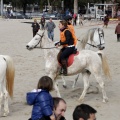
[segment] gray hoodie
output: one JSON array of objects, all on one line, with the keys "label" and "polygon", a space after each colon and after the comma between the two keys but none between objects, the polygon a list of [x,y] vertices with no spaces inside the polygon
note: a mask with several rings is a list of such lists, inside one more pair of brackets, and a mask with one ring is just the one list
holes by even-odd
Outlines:
[{"label": "gray hoodie", "polygon": [[46,27],[47,31],[52,32],[55,30],[53,29],[57,26],[53,23],[55,22],[47,22]]}]

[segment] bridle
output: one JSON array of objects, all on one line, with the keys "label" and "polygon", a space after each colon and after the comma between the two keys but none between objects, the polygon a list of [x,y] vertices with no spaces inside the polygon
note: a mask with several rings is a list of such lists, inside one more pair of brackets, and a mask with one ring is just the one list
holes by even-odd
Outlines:
[{"label": "bridle", "polygon": [[[103,30],[101,34],[100,32],[99,34],[100,28],[98,28],[98,32],[100,44],[99,45],[95,45],[90,43],[85,43],[93,47],[98,48],[98,46],[102,46],[100,45],[106,44],[104,43],[102,44],[101,41],[101,36],[102,34],[104,38],[104,34]],[[83,42],[82,40],[78,40],[78,41]],[[94,29],[96,29],[95,27]]]},{"label": "bridle", "polygon": [[40,43],[40,48],[43,49],[52,49],[57,47],[44,48],[41,46],[42,39],[44,35],[45,32],[45,30],[41,36],[39,33],[35,33],[40,36],[40,39],[38,43],[35,47]]},{"label": "bridle", "polygon": [[[43,42],[42,41],[42,39],[44,35],[45,32],[45,30],[41,36],[38,32],[36,34],[40,36],[40,39],[38,43],[35,47],[40,43]],[[40,44],[40,48],[41,48],[41,44]]]},{"label": "bridle", "polygon": [[[96,48],[98,47],[94,45],[89,43],[85,43],[93,47],[97,47]],[[78,40],[78,41],[83,42],[82,40]]]},{"label": "bridle", "polygon": [[102,33],[99,33],[100,29],[101,28],[98,28],[98,32],[99,36],[100,44],[96,46],[100,46],[106,43],[101,43],[101,34],[104,38],[104,33],[102,29]]}]

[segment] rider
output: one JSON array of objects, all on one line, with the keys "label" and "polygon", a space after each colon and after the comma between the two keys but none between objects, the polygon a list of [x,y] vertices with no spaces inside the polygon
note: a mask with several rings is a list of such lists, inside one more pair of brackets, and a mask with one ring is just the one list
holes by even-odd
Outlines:
[{"label": "rider", "polygon": [[72,35],[74,39],[74,44],[76,47],[77,42],[77,38],[75,34],[74,26],[72,24],[72,16],[68,15],[63,19],[67,22],[68,26],[68,28],[72,34]]},{"label": "rider", "polygon": [[54,45],[57,47],[61,45],[64,47],[61,49],[60,60],[61,66],[62,64],[62,69],[61,73],[65,75],[67,75],[67,61],[66,60],[69,56],[69,55],[73,53],[75,49],[74,41],[71,31],[68,29],[67,22],[63,20],[64,21],[60,21],[59,23],[60,35],[60,41]]}]

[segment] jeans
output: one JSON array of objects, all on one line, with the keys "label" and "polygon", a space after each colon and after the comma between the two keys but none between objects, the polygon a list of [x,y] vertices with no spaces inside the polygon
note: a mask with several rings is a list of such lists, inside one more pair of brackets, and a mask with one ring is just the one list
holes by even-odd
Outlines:
[{"label": "jeans", "polygon": [[54,32],[52,31],[53,32],[48,31],[48,38],[50,38],[53,42],[54,38]]}]

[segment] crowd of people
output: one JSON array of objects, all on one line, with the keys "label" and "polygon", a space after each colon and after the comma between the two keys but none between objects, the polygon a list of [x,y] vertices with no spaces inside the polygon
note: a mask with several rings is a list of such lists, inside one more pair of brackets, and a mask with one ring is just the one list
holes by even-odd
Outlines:
[{"label": "crowd of people", "polygon": [[[52,97],[50,93],[51,90],[53,90],[53,83],[51,78],[47,76],[42,76],[44,77],[41,77],[38,83],[37,88],[28,93],[27,94],[27,102],[29,105],[33,105],[32,114],[30,119],[28,120],[66,120],[64,114],[67,108],[67,104],[65,100],[62,98],[56,97]],[[55,44],[56,47],[62,46],[62,48],[59,53],[58,56],[59,63],[61,63],[61,69],[60,74],[67,75],[67,58],[76,51],[77,38],[75,34],[74,26],[72,25],[76,25],[76,19],[77,15],[74,14],[74,17],[69,16],[71,15],[66,16],[64,20],[59,21],[60,39],[60,41],[56,43]],[[76,106],[73,112],[73,120],[96,120],[96,116],[95,115],[97,112],[94,108],[89,105],[85,104],[81,104],[77,106]],[[42,17],[40,22],[42,31],[43,30],[46,29],[48,33],[48,38],[52,40],[53,42],[54,38],[54,30],[56,27],[55,23],[51,20],[53,19],[51,17],[45,26],[45,21],[44,17]],[[32,23],[33,31],[33,37],[36,33],[40,28],[39,24],[35,21],[37,20],[35,19],[33,25]],[[120,41],[120,22],[119,22],[115,30],[115,34],[117,34],[117,41]],[[105,16],[104,21],[104,26],[108,27],[109,17],[107,16]],[[74,20],[74,24],[72,24],[72,19]],[[82,20],[80,22],[81,25],[83,25]]]},{"label": "crowd of people", "polygon": [[[42,76],[38,82],[37,87],[37,88],[32,90],[32,91],[27,93],[26,98],[27,102],[29,105],[33,105],[32,111],[31,114],[31,118],[30,116],[29,120],[66,120],[65,116],[66,108],[67,110],[67,105],[66,101],[62,98],[56,97],[52,97],[50,93],[53,89],[53,83],[51,78],[47,76],[43,76],[43,78]],[[95,114],[98,112],[93,108],[90,106],[86,104],[79,104],[81,105],[76,106],[73,112],[73,120],[95,120],[96,118]]]},{"label": "crowd of people", "polygon": [[[67,108],[67,104],[65,100],[62,98],[56,97],[52,97],[50,93],[51,90],[53,90],[53,83],[51,78],[47,76],[44,76],[40,78],[40,79],[37,86],[37,89],[32,90],[32,91],[27,93],[27,102],[29,105],[33,105],[33,107],[31,117],[29,120],[66,120],[65,118],[65,114],[64,114]],[[66,60],[72,53],[76,51],[77,37],[76,37],[74,28],[72,24],[72,17],[70,16],[66,16],[65,19],[60,21],[59,23],[60,37],[60,41],[56,43],[55,44],[56,47],[62,46],[62,48],[59,53],[59,62],[61,63],[61,67],[60,74],[67,75],[67,60]],[[90,106],[86,104],[81,104],[75,107],[73,114],[73,120],[95,120],[95,114],[97,111],[93,108]],[[42,26],[41,30],[42,29],[46,29],[48,33],[48,38],[50,38],[53,42],[54,38],[54,30],[56,26],[54,22],[53,23],[52,19],[51,17],[44,27]],[[35,20],[33,24],[36,24],[36,20]],[[40,29],[38,25],[38,30]]]}]

